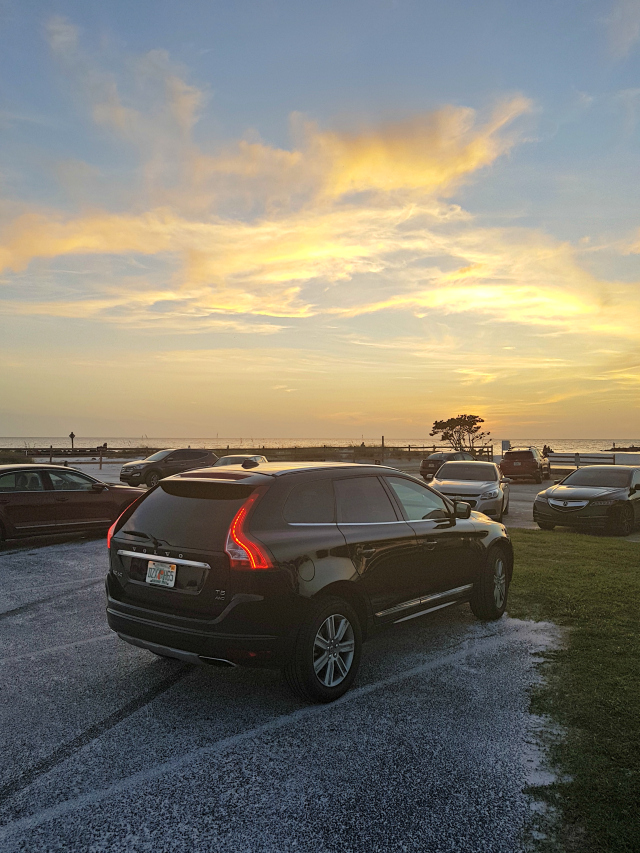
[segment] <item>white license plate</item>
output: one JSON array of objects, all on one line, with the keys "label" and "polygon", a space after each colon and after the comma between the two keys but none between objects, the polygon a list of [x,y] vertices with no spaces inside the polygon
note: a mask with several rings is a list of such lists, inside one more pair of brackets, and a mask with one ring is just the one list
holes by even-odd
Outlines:
[{"label": "white license plate", "polygon": [[152,584],[168,587],[174,587],[176,578],[176,572],[177,568],[175,564],[170,564],[162,562],[153,561],[149,561],[146,577],[146,582]]},{"label": "white license plate", "polygon": [[514,466],[521,466],[521,462],[517,461],[514,461]]}]

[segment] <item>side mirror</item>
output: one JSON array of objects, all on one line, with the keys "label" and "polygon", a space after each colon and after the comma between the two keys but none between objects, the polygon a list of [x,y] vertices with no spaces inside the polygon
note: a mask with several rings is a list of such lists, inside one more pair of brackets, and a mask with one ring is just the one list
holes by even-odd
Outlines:
[{"label": "side mirror", "polygon": [[470,504],[465,502],[459,501],[454,501],[454,514],[455,518],[464,519],[469,519],[471,515],[471,508]]},{"label": "side mirror", "polygon": [[510,484],[514,481],[512,479],[508,478],[502,478],[502,481],[500,481],[504,484]]},{"label": "side mirror", "polygon": [[101,483],[93,483],[92,486],[92,490],[96,492],[103,492],[107,487],[105,484]]},{"label": "side mirror", "polygon": [[554,480],[554,485],[559,484],[562,482],[562,479],[557,479],[559,480]]}]

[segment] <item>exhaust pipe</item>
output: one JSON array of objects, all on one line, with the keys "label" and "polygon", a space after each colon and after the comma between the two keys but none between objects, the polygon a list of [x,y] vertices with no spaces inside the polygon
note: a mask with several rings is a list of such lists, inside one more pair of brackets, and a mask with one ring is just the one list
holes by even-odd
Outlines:
[{"label": "exhaust pipe", "polygon": [[236,664],[229,660],[220,658],[208,657],[203,656],[199,656],[199,660],[204,664],[217,667],[228,667],[237,668],[237,664]]}]

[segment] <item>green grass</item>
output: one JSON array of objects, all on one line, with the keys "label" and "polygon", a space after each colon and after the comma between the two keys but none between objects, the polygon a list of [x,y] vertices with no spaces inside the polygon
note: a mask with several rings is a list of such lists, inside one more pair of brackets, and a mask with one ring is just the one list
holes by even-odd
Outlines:
[{"label": "green grass", "polygon": [[532,696],[533,711],[548,715],[565,729],[566,737],[550,746],[551,759],[566,780],[537,792],[559,809],[565,826],[559,844],[563,850],[634,852],[640,851],[640,544],[618,539],[555,531],[511,530],[515,553],[515,570],[509,596],[509,614],[516,617],[552,621],[568,628],[565,647],[547,656],[544,685]]}]

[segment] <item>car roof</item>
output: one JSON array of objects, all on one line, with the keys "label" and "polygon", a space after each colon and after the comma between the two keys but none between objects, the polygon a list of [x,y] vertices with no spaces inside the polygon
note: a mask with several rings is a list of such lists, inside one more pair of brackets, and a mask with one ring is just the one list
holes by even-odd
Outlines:
[{"label": "car roof", "polygon": [[67,471],[71,470],[80,473],[84,473],[70,465],[68,466],[45,463],[14,463],[0,465],[0,473],[20,470],[21,471],[33,471],[37,469],[58,470]]},{"label": "car roof", "polygon": [[496,463],[488,461],[480,460],[448,460],[446,464],[459,464],[479,466],[487,466],[496,467]]},{"label": "car roof", "polygon": [[[253,477],[262,477],[264,482],[264,476],[275,477],[308,471],[343,470],[361,474],[372,474],[389,473],[411,477],[397,469],[380,465],[343,462],[286,462],[273,462],[261,463],[251,468],[243,468],[241,464],[224,466],[225,476],[242,473],[244,480]],[[198,479],[210,477],[212,479],[221,479],[221,468],[210,467],[175,475],[178,478]]]}]

